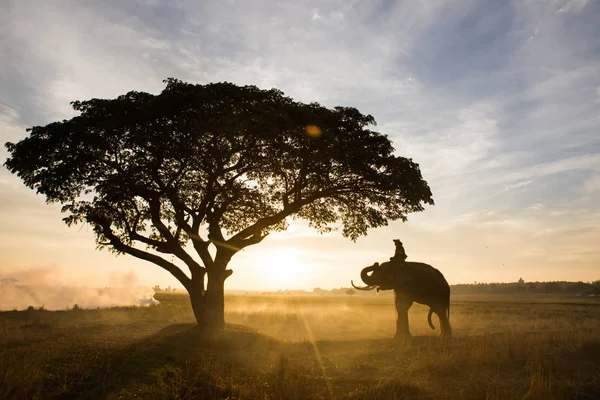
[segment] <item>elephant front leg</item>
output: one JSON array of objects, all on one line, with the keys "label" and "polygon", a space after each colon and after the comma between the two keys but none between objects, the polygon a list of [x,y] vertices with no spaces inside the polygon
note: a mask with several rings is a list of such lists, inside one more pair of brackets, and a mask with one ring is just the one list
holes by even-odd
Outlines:
[{"label": "elephant front leg", "polygon": [[408,311],[412,305],[413,301],[407,296],[400,293],[396,293],[395,306],[396,306],[397,316],[396,330],[395,339],[408,339],[412,337],[409,330]]}]

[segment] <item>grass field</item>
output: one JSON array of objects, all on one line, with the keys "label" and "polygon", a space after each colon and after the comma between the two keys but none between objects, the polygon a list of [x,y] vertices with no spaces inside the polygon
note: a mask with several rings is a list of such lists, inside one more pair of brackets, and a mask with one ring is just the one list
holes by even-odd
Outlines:
[{"label": "grass field", "polygon": [[600,399],[600,302],[582,299],[542,297],[453,297],[450,319],[455,339],[445,346],[426,324],[427,308],[417,305],[411,309],[410,318],[413,342],[402,344],[393,342],[395,317],[392,297],[302,297],[237,295],[227,297],[226,310],[227,331],[219,337],[207,337],[194,328],[191,310],[184,295],[162,294],[158,297],[162,304],[151,308],[122,308],[95,310],[48,311],[38,310],[0,312],[0,399],[103,399],[547,399]]}]

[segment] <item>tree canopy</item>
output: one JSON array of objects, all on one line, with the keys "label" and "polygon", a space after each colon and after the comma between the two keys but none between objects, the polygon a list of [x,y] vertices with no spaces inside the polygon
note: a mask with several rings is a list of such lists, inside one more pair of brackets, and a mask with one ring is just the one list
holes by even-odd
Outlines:
[{"label": "tree canopy", "polygon": [[[276,89],[262,90],[254,86],[239,86],[229,83],[196,85],[168,78],[164,91],[157,95],[133,91],[114,99],[95,99],[71,103],[79,115],[70,119],[30,128],[28,137],[17,143],[5,143],[10,155],[4,165],[49,201],[61,203],[67,224],[88,223],[93,227],[99,246],[147,260],[167,269],[189,290],[198,278],[203,291],[205,273],[226,278],[225,265],[238,250],[263,240],[269,232],[286,229],[289,216],[305,220],[320,233],[339,227],[344,236],[355,240],[369,229],[386,225],[391,220],[405,220],[408,213],[422,211],[424,204],[433,204],[430,188],[422,177],[418,164],[407,158],[396,156],[390,140],[384,135],[370,129],[375,123],[374,118],[350,107],[327,108],[317,103],[306,104],[294,101]],[[159,253],[172,254],[188,266],[190,275]],[[185,246],[192,243],[195,255]]]}]

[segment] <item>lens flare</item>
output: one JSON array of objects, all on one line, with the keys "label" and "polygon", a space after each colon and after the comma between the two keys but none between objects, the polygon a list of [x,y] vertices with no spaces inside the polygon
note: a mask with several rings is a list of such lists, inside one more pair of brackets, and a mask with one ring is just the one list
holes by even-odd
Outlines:
[{"label": "lens flare", "polygon": [[316,138],[321,136],[322,134],[322,129],[315,125],[309,125],[307,126],[306,127],[306,132],[309,136],[314,137]]}]

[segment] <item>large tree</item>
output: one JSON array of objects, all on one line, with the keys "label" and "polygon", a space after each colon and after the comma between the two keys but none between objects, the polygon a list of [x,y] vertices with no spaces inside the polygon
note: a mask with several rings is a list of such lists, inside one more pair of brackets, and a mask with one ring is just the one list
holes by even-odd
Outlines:
[{"label": "large tree", "polygon": [[261,242],[270,232],[286,229],[289,216],[306,220],[320,233],[340,225],[344,236],[355,240],[370,228],[384,226],[391,220],[406,220],[407,213],[422,211],[424,204],[433,204],[431,192],[416,163],[410,159],[395,156],[389,138],[367,128],[375,123],[374,118],[349,107],[326,108],[316,103],[306,104],[294,101],[276,89],[267,90],[227,83],[196,85],[169,78],[160,95],[132,91],[115,99],[95,99],[71,103],[79,115],[70,119],[28,129],[29,136],[17,143],[5,143],[10,155],[4,166],[20,177],[27,186],[46,196],[48,202],[62,204],[66,224],[88,223],[93,227],[98,246],[146,260],[168,270],[189,292],[192,307],[198,324],[219,329],[224,326],[224,281],[233,272],[226,268],[232,257],[243,248]]}]

